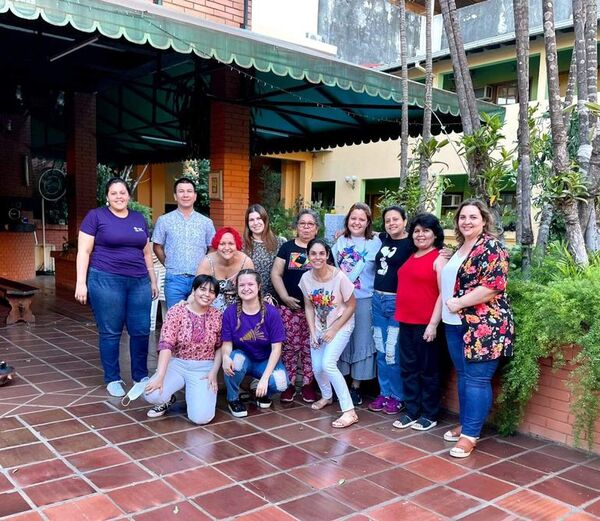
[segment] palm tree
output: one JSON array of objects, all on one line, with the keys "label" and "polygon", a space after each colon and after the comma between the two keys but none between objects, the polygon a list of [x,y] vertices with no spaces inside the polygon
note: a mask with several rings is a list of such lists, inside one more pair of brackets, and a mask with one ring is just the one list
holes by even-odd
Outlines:
[{"label": "palm tree", "polygon": [[409,145],[408,122],[408,54],[406,32],[406,9],[405,0],[399,0],[398,4],[399,8],[400,22],[400,43],[401,65],[402,101],[401,132],[400,169],[400,187],[404,186],[408,173],[408,149]]},{"label": "palm tree", "polygon": [[[461,119],[464,135],[471,135],[480,128],[480,123],[475,94],[471,78],[461,33],[457,13],[456,5],[454,0],[439,0],[439,3],[449,47]],[[485,198],[484,182],[481,174],[483,167],[487,162],[487,158],[476,155],[468,159],[469,183],[474,193],[478,197]]]},{"label": "palm tree", "polygon": [[517,185],[518,206],[518,231],[517,235],[522,248],[522,271],[527,275],[531,264],[531,248],[534,240],[532,228],[531,211],[531,175],[529,129],[529,6],[527,1],[519,0],[513,0],[513,8],[516,40],[518,96],[519,100],[518,154],[519,161]]},{"label": "palm tree", "polygon": [[[564,177],[569,173],[570,167],[567,151],[567,137],[562,112],[562,104],[560,94],[556,40],[554,20],[554,0],[543,0],[544,38],[548,79],[550,120],[552,141],[554,155],[553,160],[553,176]],[[578,265],[588,265],[589,261],[580,224],[576,199],[572,197],[564,197],[557,200],[558,207],[565,221],[567,242],[570,251]]]},{"label": "palm tree", "polygon": [[[423,119],[422,142],[425,147],[431,138],[432,98],[433,72],[432,71],[432,34],[431,34],[433,15],[433,0],[426,0],[425,11],[426,48],[425,63],[425,93]],[[419,180],[420,192],[419,211],[425,211],[426,195],[429,176],[430,159],[428,154],[421,153],[420,158],[420,173]]]}]

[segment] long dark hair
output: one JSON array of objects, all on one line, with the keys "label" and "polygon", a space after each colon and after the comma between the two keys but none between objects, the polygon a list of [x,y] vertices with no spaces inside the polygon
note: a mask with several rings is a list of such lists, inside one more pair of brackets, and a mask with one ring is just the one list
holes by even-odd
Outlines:
[{"label": "long dark hair", "polygon": [[116,177],[116,176],[111,178],[106,182],[105,189],[105,194],[107,197],[111,186],[119,183],[124,185],[127,191],[129,196],[131,196],[131,189],[127,182],[122,178],[120,177]]},{"label": "long dark hair", "polygon": [[248,223],[250,214],[254,212],[258,213],[264,224],[264,230],[262,236],[262,241],[267,251],[272,252],[276,252],[278,245],[277,238],[270,227],[269,217],[264,207],[258,204],[253,204],[246,209],[245,220],[245,226],[243,235],[244,249],[247,254],[251,256],[254,248],[254,243],[251,231]]},{"label": "long dark hair", "polygon": [[367,225],[365,231],[365,239],[372,239],[374,235],[372,227],[372,213],[370,207],[366,204],[361,202],[357,202],[352,205],[349,210],[345,218],[344,223],[344,237],[348,238],[352,235],[349,229],[349,218],[353,211],[357,210],[361,210],[365,212],[367,219]]},{"label": "long dark hair", "polygon": [[[411,240],[415,229],[418,225],[423,228],[431,230],[434,234],[434,248],[439,249],[443,248],[444,244],[444,234],[443,229],[437,217],[430,213],[422,213],[415,216],[411,221],[408,231],[408,236]],[[418,250],[413,240],[412,245],[413,251]]]}]

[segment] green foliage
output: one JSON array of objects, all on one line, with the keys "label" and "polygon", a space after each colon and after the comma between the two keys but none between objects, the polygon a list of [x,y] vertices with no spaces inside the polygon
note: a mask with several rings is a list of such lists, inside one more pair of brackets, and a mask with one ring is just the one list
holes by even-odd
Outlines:
[{"label": "green foliage", "polygon": [[[382,210],[391,205],[399,205],[405,208],[409,216],[416,215],[422,197],[426,208],[433,209],[437,200],[443,191],[451,184],[450,180],[441,176],[435,176],[428,182],[423,196],[420,184],[420,163],[421,157],[431,165],[444,163],[431,161],[435,154],[449,143],[447,139],[438,141],[432,137],[428,142],[418,139],[412,151],[413,155],[408,165],[408,174],[404,184],[395,190],[384,189],[376,206]],[[376,229],[384,229],[377,222]]]},{"label": "green foliage", "polygon": [[[96,194],[98,206],[104,206],[106,203],[105,187],[108,180],[113,177],[121,177],[128,183],[131,188],[132,182],[129,176],[130,172],[130,169],[126,169],[122,172],[117,172],[107,165],[97,164],[97,178],[96,182],[97,186],[97,192]],[[143,214],[148,226],[152,227],[152,210],[150,207],[143,205],[132,198],[129,203],[129,207],[133,210],[138,211]]]},{"label": "green foliage", "polygon": [[572,411],[575,418],[574,427],[575,440],[577,444],[585,437],[590,447],[593,441],[593,427],[599,411],[600,399],[600,318],[597,312],[600,307],[600,256],[593,257],[590,266],[584,269],[576,265],[564,244],[552,244],[544,260],[537,259],[529,280],[523,280],[518,272],[513,274],[509,287],[517,331],[514,355],[507,364],[502,379],[502,389],[497,401],[498,408],[495,417],[495,421],[501,433],[508,434],[516,429],[523,416],[524,410],[538,384],[540,373],[540,360],[552,356],[554,368],[561,368],[565,363],[563,352],[565,347],[575,346],[581,350],[574,361],[576,365],[569,383],[574,395]]},{"label": "green foliage", "polygon": [[210,204],[208,193],[208,175],[210,171],[210,161],[206,159],[196,159],[192,160],[189,160],[184,163],[184,168],[182,177],[186,177],[190,178],[195,182],[197,197],[195,205],[194,204],[196,210],[206,214],[209,212]]},{"label": "green foliage", "polygon": [[499,144],[506,138],[502,132],[503,122],[500,116],[481,113],[484,124],[471,135],[464,134],[461,138],[461,147],[460,151],[468,161],[484,161],[479,167],[481,186],[490,207],[494,207],[501,199],[501,192],[514,185],[517,172],[513,160],[514,150],[509,150]]}]

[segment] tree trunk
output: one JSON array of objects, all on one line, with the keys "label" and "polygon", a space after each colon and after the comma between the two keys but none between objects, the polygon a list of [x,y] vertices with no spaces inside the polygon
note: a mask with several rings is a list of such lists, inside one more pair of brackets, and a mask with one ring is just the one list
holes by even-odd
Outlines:
[{"label": "tree trunk", "polygon": [[[554,22],[554,0],[543,0],[544,39],[546,54],[546,60],[548,76],[549,102],[552,141],[554,154],[553,163],[553,176],[561,176],[568,172],[570,167],[567,151],[567,139],[565,127],[562,115],[562,104],[560,95],[556,40]],[[562,200],[557,206],[565,220],[568,247],[573,256],[576,263],[580,265],[585,265],[589,263],[579,219],[576,200],[569,198]]]},{"label": "tree trunk", "polygon": [[519,166],[518,171],[517,187],[520,194],[518,215],[519,229],[518,235],[522,250],[522,272],[528,277],[531,265],[531,249],[533,242],[533,236],[531,216],[531,180],[529,115],[528,111],[529,95],[529,7],[528,2],[521,0],[513,0],[513,6],[515,26],[517,61],[517,73],[519,104],[518,149]]},{"label": "tree trunk", "polygon": [[408,173],[408,141],[409,137],[408,132],[408,63],[407,65],[408,55],[406,33],[406,15],[405,0],[399,0],[400,27],[400,42],[401,64],[402,100],[401,133],[400,170],[400,187],[404,186]]},{"label": "tree trunk", "polygon": [[[461,119],[464,135],[471,135],[476,130],[480,128],[480,122],[476,107],[476,100],[466,57],[454,0],[439,0],[440,8],[448,41]],[[485,200],[484,184],[480,175],[486,160],[482,156],[469,157],[468,164],[469,183],[475,196]]]},{"label": "tree trunk", "polygon": [[[597,72],[598,68],[597,57],[597,7],[596,0],[585,0],[585,7],[586,17],[585,28],[586,50],[586,62],[587,88],[588,100],[592,102],[597,102]],[[591,124],[595,123],[592,119],[596,119],[590,114]]]},{"label": "tree trunk", "polygon": [[[463,133],[469,135],[473,133],[473,128],[463,77],[464,72],[462,68],[460,60],[458,56],[459,52],[456,43],[449,10],[448,0],[439,0],[445,31],[447,36],[454,75],[454,80],[459,106],[461,121],[463,129]],[[467,69],[466,73],[469,73]]]},{"label": "tree trunk", "polygon": [[[588,203],[584,209],[584,218],[581,225],[585,224],[585,240],[588,251],[597,251],[600,247],[599,241],[600,233],[597,224],[595,200],[600,192],[600,171],[596,165],[592,172],[592,159],[597,166],[600,149],[600,140],[595,137],[592,143],[591,155],[587,172],[587,180],[589,195],[587,199]],[[586,18],[585,23],[586,67],[587,91],[587,99],[592,103],[597,103],[597,70],[598,66],[597,59],[597,7],[596,0],[584,0]],[[590,111],[589,116],[589,130],[595,129],[595,136],[599,136],[598,119]]]},{"label": "tree trunk", "polygon": [[541,213],[540,222],[535,250],[537,255],[545,255],[549,240],[550,230],[553,214],[553,210],[552,205],[546,202],[543,205]]},{"label": "tree trunk", "polygon": [[[422,139],[424,146],[428,143],[431,138],[432,98],[432,86],[433,82],[432,63],[432,38],[431,34],[433,14],[433,0],[426,0],[426,47],[425,70],[425,92]],[[422,212],[426,211],[426,204],[427,188],[429,180],[430,157],[426,154],[422,153],[420,159],[420,171],[419,182],[420,190],[419,211]]]}]

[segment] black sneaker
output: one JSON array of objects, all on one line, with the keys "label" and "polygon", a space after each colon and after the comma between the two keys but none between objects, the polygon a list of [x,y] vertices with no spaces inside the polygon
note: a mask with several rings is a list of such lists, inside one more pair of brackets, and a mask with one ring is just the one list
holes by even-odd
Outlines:
[{"label": "black sneaker", "polygon": [[165,403],[155,406],[147,412],[147,417],[151,418],[155,418],[160,417],[166,414],[170,407],[175,403],[176,399],[175,395],[172,395],[169,401]]},{"label": "black sneaker", "polygon": [[360,389],[352,387],[349,389],[353,404],[355,406],[357,406],[362,405],[363,401],[360,391]]},{"label": "black sneaker", "polygon": [[400,415],[399,419],[394,422],[393,425],[394,428],[403,429],[407,428],[415,424],[417,420],[416,419],[412,419],[408,414],[404,413]]},{"label": "black sneaker", "polygon": [[265,396],[261,397],[256,397],[256,403],[257,407],[262,409],[266,409],[271,407],[272,401],[269,397]]},{"label": "black sneaker", "polygon": [[248,414],[246,407],[239,399],[228,402],[228,407],[232,415],[237,418],[246,417]]}]

